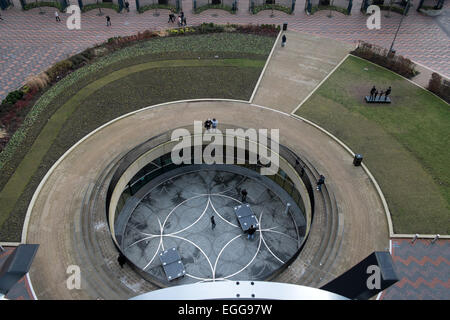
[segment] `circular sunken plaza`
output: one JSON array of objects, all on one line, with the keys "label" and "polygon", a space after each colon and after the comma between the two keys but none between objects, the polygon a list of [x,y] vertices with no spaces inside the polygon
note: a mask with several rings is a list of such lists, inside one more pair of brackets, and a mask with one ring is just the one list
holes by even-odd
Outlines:
[{"label": "circular sunken plaza", "polygon": [[[388,245],[388,230],[384,208],[378,192],[362,167],[353,167],[353,156],[329,135],[306,121],[282,112],[243,101],[204,100],[175,102],[146,108],[120,118],[100,128],[78,143],[49,172],[35,195],[27,223],[27,242],[41,244],[29,277],[39,298],[90,299],[127,299],[162,287],[206,281],[269,280],[319,287],[352,266],[374,250],[384,250]],[[172,148],[168,128],[187,128],[206,115],[213,115],[220,120],[219,129],[230,127],[253,128],[280,128],[280,166],[284,179],[261,175],[258,168],[247,165],[191,165],[175,166],[164,161]],[[177,249],[185,268],[185,275],[170,282],[167,278],[158,254],[173,248]],[[234,208],[249,204],[258,222],[254,240],[248,240],[237,219]],[[68,290],[66,284],[66,265],[79,265],[82,273],[82,287],[78,290]],[[328,178],[321,191],[314,190],[319,171]],[[116,260],[120,250],[128,260],[122,269]],[[246,203],[242,202],[240,191],[245,188],[248,192]],[[215,216],[215,228],[212,230],[211,216]],[[129,193],[130,186],[136,190]]]}]

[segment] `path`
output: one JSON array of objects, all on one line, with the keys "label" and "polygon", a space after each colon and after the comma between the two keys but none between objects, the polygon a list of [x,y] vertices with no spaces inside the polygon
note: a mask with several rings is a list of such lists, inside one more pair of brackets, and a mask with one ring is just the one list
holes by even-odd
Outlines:
[{"label": "path", "polygon": [[259,105],[270,106],[284,112],[290,113],[303,101],[338,64],[351,50],[353,47],[341,42],[330,40],[297,32],[286,31],[287,44],[285,48],[281,48],[281,38],[279,39],[272,57],[267,67],[260,85],[252,102]]}]

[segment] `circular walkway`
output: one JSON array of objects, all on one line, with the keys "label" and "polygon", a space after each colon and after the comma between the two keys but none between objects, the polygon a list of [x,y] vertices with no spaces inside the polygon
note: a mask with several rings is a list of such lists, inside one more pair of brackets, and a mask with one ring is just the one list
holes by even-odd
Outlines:
[{"label": "circular walkway", "polygon": [[[343,230],[340,246],[332,267],[323,280],[328,281],[350,268],[375,250],[386,250],[389,246],[389,236],[385,213],[377,192],[362,168],[353,166],[351,157],[348,152],[326,134],[303,121],[284,113],[244,102],[222,101],[193,101],[172,103],[144,109],[110,124],[93,134],[74,148],[49,174],[34,202],[31,213],[27,235],[27,243],[39,243],[40,247],[29,275],[38,299],[126,299],[156,288],[139,277],[126,265],[122,270],[117,263],[117,252],[112,244],[104,213],[93,217],[84,217],[84,199],[94,191],[96,181],[102,178],[102,174],[116,157],[122,155],[144,141],[171,128],[192,125],[193,121],[213,117],[224,123],[229,123],[244,128],[257,128],[280,129],[280,142],[309,161],[318,171],[326,176],[326,185],[337,201],[339,215]],[[320,268],[319,264],[311,266],[311,259],[298,257],[288,270],[273,280],[283,282],[302,284],[302,275],[308,267]],[[67,286],[67,268],[72,265],[79,265],[81,273],[81,288],[69,290]],[[104,241],[98,244],[98,254],[88,256],[83,250],[83,242],[87,238],[102,236]],[[94,230],[93,234],[85,230]]]}]

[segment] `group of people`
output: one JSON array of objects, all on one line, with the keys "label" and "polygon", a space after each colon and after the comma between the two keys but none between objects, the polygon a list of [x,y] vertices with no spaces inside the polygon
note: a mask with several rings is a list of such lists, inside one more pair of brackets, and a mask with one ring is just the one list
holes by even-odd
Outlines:
[{"label": "group of people", "polygon": [[374,85],[370,92],[370,101],[375,101],[378,95],[380,101],[384,93],[384,99],[385,101],[390,94],[392,89],[391,90],[391,86],[388,87],[388,89],[386,89],[386,91],[381,90],[380,92],[377,90],[375,86]]},{"label": "group of people", "polygon": [[[176,20],[179,27],[184,26],[188,25],[187,24],[186,16],[185,16],[183,11],[181,11]],[[174,23],[175,21],[175,16],[172,12],[169,14],[169,18],[168,23],[170,22]]]},{"label": "group of people", "polygon": [[208,131],[212,128],[212,129],[216,129],[217,128],[218,122],[214,117],[211,121],[211,119],[206,120],[204,124],[205,129]]}]

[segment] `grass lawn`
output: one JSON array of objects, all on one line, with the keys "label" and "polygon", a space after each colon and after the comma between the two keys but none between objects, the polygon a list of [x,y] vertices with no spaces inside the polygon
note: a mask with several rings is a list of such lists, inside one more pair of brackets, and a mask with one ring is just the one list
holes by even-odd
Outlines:
[{"label": "grass lawn", "polygon": [[35,105],[36,113],[33,125],[28,128],[24,137],[3,164],[0,174],[0,241],[20,241],[22,227],[27,208],[34,192],[43,177],[57,159],[78,140],[99,126],[123,114],[148,106],[164,102],[186,99],[211,98],[249,99],[275,39],[261,36],[236,34],[209,34],[205,35],[160,39],[155,39],[121,50],[69,75],[47,91]]},{"label": "grass lawn", "polygon": [[[430,93],[395,74],[361,59],[350,56],[323,84],[296,113],[318,124],[335,135],[345,143],[355,152],[363,155],[364,161],[380,185],[390,209],[395,233],[450,234],[450,224],[450,106]],[[392,105],[380,105],[366,104],[363,100],[363,96],[368,94],[374,84],[379,90],[392,86]]]}]

